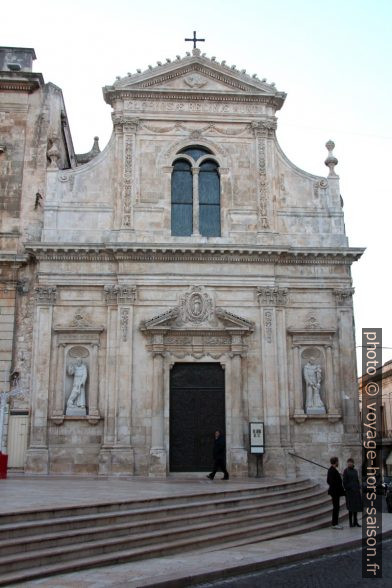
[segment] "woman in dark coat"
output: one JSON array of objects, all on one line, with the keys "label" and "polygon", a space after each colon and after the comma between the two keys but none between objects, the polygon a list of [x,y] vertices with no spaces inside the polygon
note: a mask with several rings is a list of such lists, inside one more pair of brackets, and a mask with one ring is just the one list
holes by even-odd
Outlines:
[{"label": "woman in dark coat", "polygon": [[343,484],[346,495],[346,505],[349,512],[349,519],[350,527],[358,527],[362,526],[358,522],[357,517],[357,513],[362,511],[362,502],[358,474],[354,466],[354,462],[352,458],[347,460],[347,467],[343,473]]}]

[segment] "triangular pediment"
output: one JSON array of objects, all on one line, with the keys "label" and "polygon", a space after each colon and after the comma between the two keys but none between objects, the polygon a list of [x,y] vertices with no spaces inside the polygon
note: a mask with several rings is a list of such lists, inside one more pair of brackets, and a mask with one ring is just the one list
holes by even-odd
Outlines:
[{"label": "triangular pediment", "polygon": [[176,332],[181,331],[196,330],[205,331],[216,330],[220,331],[225,330],[236,330],[253,332],[254,326],[253,322],[229,312],[219,307],[217,307],[205,316],[205,319],[200,321],[192,321],[191,318],[185,319],[180,307],[172,307],[169,311],[142,322],[140,327],[142,331],[152,332],[153,331],[168,331],[175,330]]},{"label": "triangular pediment", "polygon": [[224,61],[220,63],[213,58],[206,57],[195,49],[193,54],[173,61],[168,59],[165,63],[158,62],[156,67],[151,66],[145,71],[138,70],[137,74],[129,74],[125,78],[120,78],[111,86],[104,88],[104,94],[107,101],[114,92],[130,92],[137,91],[189,93],[208,94],[249,94],[276,98],[283,103],[286,94],[277,91],[274,84],[270,84],[254,75],[248,75],[245,70],[240,70],[234,65],[229,67]]}]

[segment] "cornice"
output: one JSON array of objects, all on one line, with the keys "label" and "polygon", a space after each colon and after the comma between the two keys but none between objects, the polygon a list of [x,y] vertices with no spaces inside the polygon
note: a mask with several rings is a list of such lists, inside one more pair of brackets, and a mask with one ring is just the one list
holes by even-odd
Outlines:
[{"label": "cornice", "polygon": [[144,90],[139,88],[131,89],[116,89],[112,87],[106,87],[104,90],[105,101],[111,105],[118,100],[131,100],[135,99],[150,100],[161,100],[192,101],[205,100],[229,103],[261,103],[273,106],[276,109],[280,109],[283,103],[283,99],[279,96],[250,93],[245,94],[232,92],[226,94],[210,91],[199,92],[184,90],[175,90],[171,89],[166,91],[161,89],[157,90]]},{"label": "cornice", "polygon": [[108,245],[90,244],[75,244],[71,245],[47,243],[28,243],[25,250],[39,261],[79,261],[99,262],[108,261],[135,261],[148,263],[165,262],[237,263],[272,263],[294,265],[350,265],[361,257],[364,252],[364,248],[289,248],[253,246],[249,247],[234,245],[223,245],[207,246],[203,245],[167,244],[148,245],[142,244],[112,244]]},{"label": "cornice", "polygon": [[44,80],[42,74],[38,73],[24,72],[10,72],[0,72],[0,91],[9,92],[24,92],[31,93],[44,85]]}]

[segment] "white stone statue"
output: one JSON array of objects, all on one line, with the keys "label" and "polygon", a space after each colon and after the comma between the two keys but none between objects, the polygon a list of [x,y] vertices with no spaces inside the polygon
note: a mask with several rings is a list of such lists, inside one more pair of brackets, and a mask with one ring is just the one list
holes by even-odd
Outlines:
[{"label": "white stone statue", "polygon": [[324,414],[326,411],[320,396],[320,392],[322,377],[322,370],[320,365],[315,362],[315,358],[311,357],[305,365],[303,369],[303,374],[306,387],[306,399],[305,406],[307,414]]},{"label": "white stone statue", "polygon": [[76,364],[70,364],[67,371],[69,375],[73,376],[73,384],[71,392],[67,402],[66,415],[86,415],[86,396],[85,387],[88,374],[88,370],[87,367],[80,357],[78,358]]}]

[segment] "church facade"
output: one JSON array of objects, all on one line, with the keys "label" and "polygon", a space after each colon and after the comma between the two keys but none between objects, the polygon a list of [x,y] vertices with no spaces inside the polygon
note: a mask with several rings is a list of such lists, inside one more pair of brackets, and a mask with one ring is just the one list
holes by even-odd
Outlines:
[{"label": "church facade", "polygon": [[[130,474],[159,477],[210,470],[212,436],[217,427],[225,432],[228,469],[233,476],[253,476],[260,465],[264,475],[290,477],[314,474],[314,467],[299,457],[326,464],[333,453],[344,459],[360,455],[360,430],[356,376],[351,267],[363,251],[348,246],[332,141],[327,143],[327,179],[300,170],[286,158],[276,139],[277,113],[286,97],[272,84],[202,54],[199,50],[125,77],[102,89],[105,100],[112,108],[113,134],[102,153],[96,143],[89,154],[77,155],[74,151],[61,90],[32,71],[33,49],[0,48],[0,180],[2,253],[0,258],[2,294],[0,320],[10,335],[2,341],[2,368],[26,393],[10,400],[3,441],[11,455],[12,420],[23,413],[27,424],[23,470],[36,474]],[[264,423],[265,441],[262,463],[250,452],[249,423]]]}]

